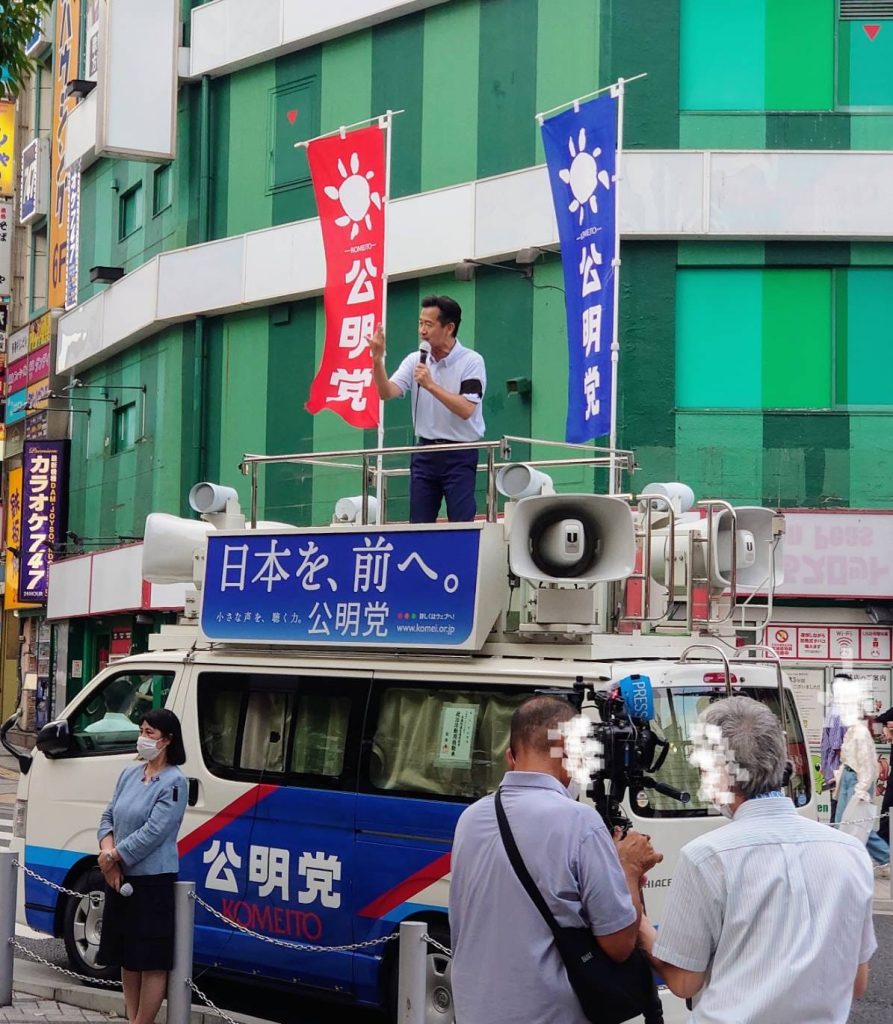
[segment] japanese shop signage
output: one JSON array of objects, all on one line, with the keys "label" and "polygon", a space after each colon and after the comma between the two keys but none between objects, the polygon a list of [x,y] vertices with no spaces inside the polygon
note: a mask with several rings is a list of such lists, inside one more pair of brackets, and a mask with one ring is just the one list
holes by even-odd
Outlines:
[{"label": "japanese shop signage", "polygon": [[5,421],[6,425],[11,425],[24,419],[26,411],[27,393],[27,389],[23,388],[15,392],[7,395],[5,407]]},{"label": "japanese shop signage", "polygon": [[19,223],[26,225],[46,215],[48,211],[49,141],[44,139],[36,138],[23,149],[21,161]]},{"label": "japanese shop signage", "polygon": [[2,356],[1,362],[5,365],[7,353],[7,335],[9,308],[7,304],[4,303],[0,305],[0,356]]},{"label": "japanese shop signage", "polygon": [[849,510],[833,511],[805,511],[785,509],[786,531],[784,541],[784,582],[775,591],[779,597],[800,597],[886,599],[893,591],[893,515],[883,512]]},{"label": "japanese shop signage", "polygon": [[69,256],[66,263],[65,294],[65,309],[70,310],[77,304],[79,259],[78,261],[80,213],[80,199],[81,181],[80,160],[75,160],[70,168],[67,176],[68,194],[67,249]]},{"label": "japanese shop signage", "polygon": [[11,290],[12,272],[12,247],[13,207],[11,202],[0,202],[0,295],[8,296]]},{"label": "japanese shop signage", "polygon": [[327,408],[337,413],[350,424],[360,428],[377,426],[379,419],[379,399],[373,381],[369,340],[382,317],[385,225],[385,129],[375,126],[347,133],[318,139],[308,144],[308,159],[319,212],[327,265],[324,299],[326,326],[324,352],[305,407],[313,414]]},{"label": "japanese shop signage", "polygon": [[481,641],[476,635],[478,607],[492,611],[492,619],[482,625],[488,630],[498,611],[498,601],[477,604],[478,581],[487,575],[480,562],[484,532],[479,524],[467,528],[435,529],[382,528],[209,534],[200,626],[208,639],[246,642],[354,646],[470,648]]},{"label": "japanese shop signage", "polygon": [[609,93],[570,109],[542,122],[542,134],[561,246],[569,353],[569,370],[566,439],[570,442],[584,442],[610,432],[612,380],[611,347],[613,334],[616,242],[615,173],[617,137],[617,102]]},{"label": "japanese shop signage", "polygon": [[75,98],[65,96],[69,81],[78,77],[81,12],[81,0],[58,0],[56,9],[54,64],[53,122],[51,164],[52,196],[49,220],[50,275],[48,305],[52,308],[64,308],[67,279],[68,247],[68,206],[69,198],[68,173],[65,169],[65,155],[68,117],[76,102]]},{"label": "japanese shop signage", "polygon": [[21,542],[22,508],[22,493],[23,471],[20,466],[10,470],[8,476],[6,518],[6,542],[7,546],[4,600],[4,607],[6,610],[33,606],[19,600],[19,579]]},{"label": "japanese shop signage", "polygon": [[25,47],[25,53],[27,57],[35,58],[41,55],[50,46],[50,40],[49,35],[46,29],[46,22],[50,16],[49,14],[41,14],[37,19],[35,28]]},{"label": "japanese shop signage", "polygon": [[15,103],[8,101],[0,101],[0,196],[11,197],[15,190],[14,156],[15,150]]},{"label": "japanese shop signage", "polygon": [[891,629],[887,627],[863,627],[816,625],[771,625],[767,631],[767,644],[774,649],[780,658],[801,661],[860,662],[890,663],[891,659]]},{"label": "japanese shop signage", "polygon": [[28,343],[29,331],[27,327],[23,327],[8,337],[7,354],[7,362],[12,363],[28,355]]},{"label": "japanese shop signage", "polygon": [[46,602],[49,568],[54,556],[54,546],[60,542],[65,533],[65,480],[67,465],[67,441],[24,441],[23,463],[22,517],[19,595],[22,601]]}]

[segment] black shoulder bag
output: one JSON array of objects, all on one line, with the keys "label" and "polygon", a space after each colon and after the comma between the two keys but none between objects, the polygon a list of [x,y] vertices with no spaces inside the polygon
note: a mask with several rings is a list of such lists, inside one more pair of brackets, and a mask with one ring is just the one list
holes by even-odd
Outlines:
[{"label": "black shoulder bag", "polygon": [[495,795],[496,814],[501,836],[510,862],[519,880],[549,927],[566,970],[570,984],[580,1003],[586,1017],[594,1024],[619,1024],[643,1014],[646,1024],[663,1024],[662,1008],[649,963],[641,950],[636,949],[624,963],[616,963],[603,951],[589,927],[564,927],[559,925],[527,870],[516,844],[501,802],[501,795],[498,789]]}]

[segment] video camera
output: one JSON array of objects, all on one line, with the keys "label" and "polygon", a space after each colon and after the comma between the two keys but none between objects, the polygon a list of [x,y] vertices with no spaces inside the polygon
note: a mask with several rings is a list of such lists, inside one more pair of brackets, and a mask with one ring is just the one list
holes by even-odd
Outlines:
[{"label": "video camera", "polygon": [[658,781],[650,776],[662,767],[669,749],[669,742],[656,734],[650,724],[655,714],[651,680],[646,675],[634,674],[621,679],[609,692],[600,691],[578,676],[574,688],[581,701],[589,699],[598,710],[601,720],[590,724],[590,735],[602,746],[601,765],[591,772],[587,793],[610,830],[619,827],[625,834],[633,824],[620,807],[627,790],[651,789],[684,803],[689,803],[690,794]]}]

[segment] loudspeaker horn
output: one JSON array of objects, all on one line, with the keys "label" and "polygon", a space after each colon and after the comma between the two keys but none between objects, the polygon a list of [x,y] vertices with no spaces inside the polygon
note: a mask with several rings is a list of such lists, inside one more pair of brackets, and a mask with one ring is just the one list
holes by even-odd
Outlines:
[{"label": "loudspeaker horn", "polygon": [[561,582],[588,583],[623,579],[633,571],[635,563],[635,531],[631,509],[623,499],[588,494],[531,496],[518,501],[511,521],[509,543],[510,570],[516,575],[532,582]]},{"label": "loudspeaker horn", "polygon": [[186,519],[163,513],[150,513],[146,519],[142,557],[142,577],[149,582],[158,584],[193,583],[193,558],[195,551],[205,547],[207,534],[213,531],[213,527],[207,522]]}]

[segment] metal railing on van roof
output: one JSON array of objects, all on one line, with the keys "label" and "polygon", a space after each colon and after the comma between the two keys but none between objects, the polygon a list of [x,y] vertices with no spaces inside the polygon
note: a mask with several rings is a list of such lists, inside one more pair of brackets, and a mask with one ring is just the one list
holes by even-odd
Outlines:
[{"label": "metal railing on van roof", "polygon": [[[424,452],[443,452],[443,445],[419,445],[361,448],[332,451],[273,455],[245,454],[240,464],[241,473],[251,476],[251,499],[250,520],[253,528],[257,523],[258,485],[258,467],[281,464],[295,464],[319,467],[356,470],[360,473],[361,525],[369,522],[369,498],[373,490],[379,498],[378,511],[379,521],[386,521],[388,481],[393,478],[409,476],[409,467],[385,468],[383,464],[386,458]],[[533,445],[566,450],[575,453],[565,457],[523,460],[526,464],[535,468],[576,466],[625,470],[630,473],[635,467],[634,453],[630,450],[613,449],[574,443],[506,435],[499,440],[450,444],[450,451],[478,450],[484,453],[485,461],[477,465],[477,473],[486,473],[486,517],[488,522],[496,522],[498,507],[496,476],[501,467],[511,464],[511,444]]]}]

